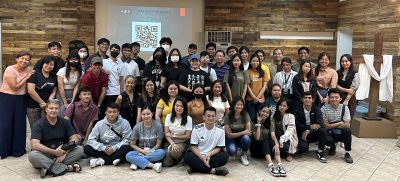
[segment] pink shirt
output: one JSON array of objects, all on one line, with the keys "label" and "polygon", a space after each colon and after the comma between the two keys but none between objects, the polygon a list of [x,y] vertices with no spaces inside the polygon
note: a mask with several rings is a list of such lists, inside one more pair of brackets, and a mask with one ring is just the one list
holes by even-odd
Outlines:
[{"label": "pink shirt", "polygon": [[9,77],[16,78],[17,80],[17,84],[26,76],[31,72],[31,68],[29,67],[27,67],[23,72],[19,72],[13,67],[15,66],[8,66],[5,71],[3,75],[3,81],[1,86],[0,91],[1,92],[14,95],[23,95],[27,93],[26,84],[24,85],[19,89],[15,91],[11,89],[7,81],[6,82],[6,78],[11,78]]}]

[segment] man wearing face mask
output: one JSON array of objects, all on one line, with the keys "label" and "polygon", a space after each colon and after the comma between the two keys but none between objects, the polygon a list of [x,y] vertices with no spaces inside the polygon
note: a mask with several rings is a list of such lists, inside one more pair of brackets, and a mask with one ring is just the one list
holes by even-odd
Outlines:
[{"label": "man wearing face mask", "polygon": [[[66,63],[61,57],[61,44],[58,42],[50,42],[48,45],[48,49],[49,55],[55,57],[54,67],[52,71],[50,72],[54,74],[55,76],[58,71],[58,70],[65,66],[65,62]],[[34,66],[34,70],[41,71],[40,68],[41,63],[42,65],[43,58],[42,58],[38,60]]]},{"label": "man wearing face mask", "polygon": [[204,71],[200,69],[200,62],[199,60],[200,58],[198,54],[193,54],[190,59],[190,69],[186,70],[183,74],[179,79],[179,87],[182,92],[183,92],[182,95],[189,103],[194,97],[192,93],[194,85],[198,84],[202,85],[205,89],[207,91],[211,90],[210,89],[211,81],[209,75]]},{"label": "man wearing face mask", "polygon": [[[169,51],[172,45],[172,41],[170,37],[162,37],[159,42],[160,46],[160,47],[164,48],[164,49],[166,53],[166,55],[169,55]],[[153,56],[151,56],[149,60],[149,62],[153,60]],[[163,63],[167,64],[168,62],[168,60],[167,59],[163,60],[166,61]]]},{"label": "man wearing face mask", "polygon": [[[110,53],[111,57],[107,59],[103,59],[103,69],[108,75],[108,86],[106,90],[106,96],[104,101],[102,107],[104,107],[110,103],[115,101],[119,94],[123,93],[123,75],[124,77],[123,63],[121,59],[117,58],[120,53],[121,47],[117,44],[112,44],[110,47]],[[103,113],[100,114],[104,114],[104,111]]]},{"label": "man wearing face mask", "polygon": [[[123,79],[124,81],[126,77],[126,76],[131,75],[135,77],[136,78],[135,83],[135,85],[137,85],[137,81],[140,81],[140,74],[138,64],[134,61],[133,61],[131,57],[132,51],[132,47],[130,43],[124,43],[122,46],[122,54],[121,59],[123,63],[123,69],[124,75]],[[125,90],[125,85],[122,87],[124,87]],[[124,82],[124,83],[125,84],[125,80]]]},{"label": "man wearing face mask", "polygon": [[95,53],[89,56],[86,60],[85,65],[84,67],[87,68],[85,71],[86,72],[89,67],[90,67],[92,58],[95,57],[100,57],[104,59],[108,59],[110,57],[106,54],[110,45],[110,41],[108,39],[104,38],[100,38],[97,43],[98,47],[98,51]]}]

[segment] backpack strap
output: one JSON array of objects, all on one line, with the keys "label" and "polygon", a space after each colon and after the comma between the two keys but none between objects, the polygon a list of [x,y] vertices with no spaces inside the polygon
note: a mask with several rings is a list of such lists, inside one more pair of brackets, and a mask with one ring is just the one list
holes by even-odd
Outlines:
[{"label": "backpack strap", "polygon": [[346,106],[342,104],[342,108],[341,117],[341,121],[343,121],[344,116],[345,112],[345,108]]}]

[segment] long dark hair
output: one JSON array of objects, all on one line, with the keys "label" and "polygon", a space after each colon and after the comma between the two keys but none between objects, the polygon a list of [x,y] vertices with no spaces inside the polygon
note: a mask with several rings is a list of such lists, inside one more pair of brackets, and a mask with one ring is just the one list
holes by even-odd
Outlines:
[{"label": "long dark hair", "polygon": [[193,87],[192,92],[193,96],[194,94],[195,89],[200,88],[203,90],[203,97],[201,99],[203,103],[204,107],[204,110],[208,108],[209,106],[208,102],[206,98],[205,90],[204,86],[203,86],[200,84],[195,84]]},{"label": "long dark hair", "polygon": [[222,80],[216,79],[218,80],[216,80],[212,82],[210,88],[211,86],[211,89],[209,95],[209,100],[212,101],[213,101],[214,97],[213,90],[213,86],[214,88],[215,84],[219,83],[220,84],[222,88],[221,95],[220,94],[222,101],[223,102],[224,102],[228,101],[225,95],[226,90],[225,88],[225,84],[223,84]]},{"label": "long dark hair", "polygon": [[182,104],[184,109],[182,114],[181,117],[182,117],[181,126],[185,126],[187,122],[188,110],[187,103],[186,99],[180,96],[179,97],[178,95],[174,101],[172,108],[171,116],[170,120],[172,124],[173,123],[176,117],[175,105],[179,100]]},{"label": "long dark hair", "polygon": [[[161,67],[164,67],[166,63],[166,59],[167,57],[166,52],[163,47],[158,47],[158,49],[157,47],[153,53],[153,60],[152,60],[155,64],[156,62],[157,61],[158,61]],[[161,52],[161,57],[160,59],[161,60],[156,60],[155,56],[157,52]]]},{"label": "long dark hair", "polygon": [[318,64],[316,68],[315,69],[315,76],[318,76],[319,74],[319,73],[321,66],[319,62],[324,56],[327,56],[330,61],[330,55],[326,52],[321,52],[318,57]]},{"label": "long dark hair", "polygon": [[246,113],[245,106],[244,108],[245,104],[245,103],[241,96],[237,96],[233,97],[228,115],[229,121],[230,122],[234,120],[235,112],[235,107],[237,103],[237,102],[241,101],[243,104],[243,109],[240,114],[242,116]]},{"label": "long dark hair", "polygon": [[284,102],[286,102],[287,106],[288,104],[288,109],[284,112],[287,113],[288,113],[289,107],[289,100],[287,98],[283,97],[281,97],[281,98],[278,102],[276,106],[276,108],[275,112],[273,116],[273,118],[275,121],[276,122],[281,122],[283,118],[279,111],[279,106]]},{"label": "long dark hair", "polygon": [[342,65],[341,64],[342,58],[346,57],[349,62],[351,63],[346,77],[345,79],[348,80],[352,80],[354,78],[355,72],[353,68],[354,67],[353,64],[352,56],[348,54],[343,54],[340,58],[340,68],[337,72],[339,80],[339,81],[343,78],[344,74],[343,76],[344,69]]},{"label": "long dark hair", "polygon": [[171,80],[168,82],[167,83],[164,89],[163,90],[163,94],[162,92],[161,98],[167,105],[169,101],[170,96],[169,98],[168,90],[169,86],[174,85],[176,85],[178,89],[178,94],[179,92],[179,83],[175,80]]},{"label": "long dark hair", "polygon": [[[263,125],[266,129],[270,129],[271,123],[271,111],[270,111],[268,106],[265,104],[263,106],[259,111],[260,113],[262,109],[267,108],[268,108],[269,115],[268,116],[264,122]],[[255,122],[257,121],[256,119]],[[257,120],[257,117],[256,118]]]},{"label": "long dark hair", "polygon": [[306,78],[307,76],[307,81],[309,81],[309,82],[314,79],[314,78],[311,68],[311,62],[307,61],[303,61],[302,63],[301,61],[299,72],[299,79],[304,82],[305,81],[304,78],[304,74],[302,70],[304,64],[308,63],[310,66],[310,71],[307,73]]},{"label": "long dark hair", "polygon": [[[48,63],[53,62],[55,65],[55,61],[56,61],[54,56],[53,56],[48,55],[44,56],[42,60],[40,65],[40,69],[39,69],[41,72],[44,65],[45,64],[50,64]],[[50,74],[53,74],[53,71],[50,71]],[[53,68],[54,70],[54,67]]]},{"label": "long dark hair", "polygon": [[146,85],[149,81],[153,83],[154,87],[154,91],[153,95],[157,103],[159,96],[158,98],[157,87],[155,81],[149,78],[146,78],[144,81],[144,85],[142,87],[142,93],[141,95],[143,100],[146,105],[147,103],[148,105],[147,100],[149,96],[148,91],[147,93],[145,86],[146,88]]},{"label": "long dark hair", "polygon": [[257,58],[259,63],[258,67],[257,68],[258,73],[259,71],[259,76],[261,79],[264,75],[264,72],[261,67],[262,65],[262,63],[260,57],[255,53],[253,54],[252,54],[249,60],[249,69],[250,69],[254,68],[252,67],[251,63],[253,59],[253,58]]},{"label": "long dark hair", "polygon": [[78,63],[79,63],[77,67],[76,66],[76,70],[78,73],[78,81],[81,78],[82,74],[82,66],[80,62],[80,57],[77,50],[73,50],[75,51],[70,52],[67,58],[66,65],[66,73],[65,75],[67,80],[69,80],[70,76],[71,66],[69,60],[72,58],[76,58],[78,59]]},{"label": "long dark hair", "polygon": [[175,63],[173,62],[171,61],[171,57],[173,52],[176,51],[177,51],[179,57],[179,61],[177,62],[176,63],[178,65],[178,69],[181,68],[182,59],[181,54],[179,50],[180,49],[174,48],[173,49],[169,51],[168,60],[168,62],[167,67],[172,69],[173,67],[174,69]]},{"label": "long dark hair", "polygon": [[240,70],[244,70],[243,62],[242,58],[239,54],[235,54],[231,57],[230,62],[230,66],[229,71],[228,82],[231,87],[233,83],[233,82],[236,78],[235,69],[233,65],[233,60],[237,57],[239,58],[241,62],[239,68]]}]

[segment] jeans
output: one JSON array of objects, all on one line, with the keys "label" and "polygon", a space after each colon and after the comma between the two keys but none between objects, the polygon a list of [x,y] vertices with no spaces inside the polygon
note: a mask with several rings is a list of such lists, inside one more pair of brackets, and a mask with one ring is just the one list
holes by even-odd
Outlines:
[{"label": "jeans", "polygon": [[226,149],[229,155],[233,156],[234,155],[237,153],[237,145],[240,144],[240,148],[244,151],[248,151],[251,143],[251,139],[249,135],[243,135],[243,136],[236,138],[233,139],[226,137]]},{"label": "jeans", "polygon": [[161,161],[164,157],[165,155],[165,151],[162,149],[158,149],[146,155],[139,155],[140,152],[138,151],[130,151],[126,156],[126,160],[131,163],[136,165],[137,166],[142,169],[145,169],[150,162],[157,162]]},{"label": "jeans", "polygon": [[247,101],[246,99],[245,104],[247,111],[248,112],[251,119],[252,120],[254,120],[258,117],[256,117],[258,112],[264,105],[264,103],[258,103],[254,104],[253,101]]}]

